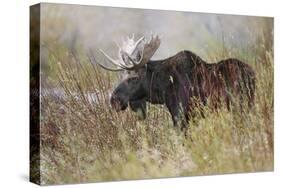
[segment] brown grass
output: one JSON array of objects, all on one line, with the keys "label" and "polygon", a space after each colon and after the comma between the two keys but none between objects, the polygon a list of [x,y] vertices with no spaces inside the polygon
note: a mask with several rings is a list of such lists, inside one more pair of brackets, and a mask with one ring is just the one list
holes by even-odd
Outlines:
[{"label": "brown grass", "polygon": [[[41,100],[42,107],[41,112],[41,184],[55,184],[135,179],[214,174],[263,171],[273,170],[273,154],[274,150],[273,137],[273,55],[270,49],[247,56],[247,62],[256,70],[257,78],[256,103],[252,109],[246,109],[247,113],[241,113],[234,109],[229,111],[222,107],[217,112],[213,112],[208,106],[202,107],[206,118],[202,118],[199,109],[194,109],[194,116],[191,120],[187,138],[183,132],[173,128],[170,116],[165,107],[152,105],[148,105],[148,116],[145,121],[138,121],[136,115],[128,110],[118,113],[111,109],[109,102],[110,93],[117,82],[116,74],[107,72],[92,64],[84,53],[74,55],[61,47],[57,53],[50,53],[48,60],[52,76],[46,75],[42,81]],[[58,90],[65,96],[57,95],[54,91]],[[242,57],[240,52],[237,57]]]}]

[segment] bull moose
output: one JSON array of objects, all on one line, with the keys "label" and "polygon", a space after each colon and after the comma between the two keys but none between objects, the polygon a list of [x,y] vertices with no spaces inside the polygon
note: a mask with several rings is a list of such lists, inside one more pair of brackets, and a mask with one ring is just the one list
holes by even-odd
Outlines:
[{"label": "bull moose", "polygon": [[[150,60],[160,45],[160,37],[152,35],[149,41],[144,36],[135,42],[134,36],[123,41],[123,45],[119,47],[118,59],[114,59],[101,50],[100,51],[105,57],[114,67],[108,67],[101,63],[97,62],[102,68],[111,71],[127,71],[128,77],[119,84],[113,92],[111,96],[110,102],[113,108],[117,111],[125,110],[129,106],[134,111],[141,111],[142,117],[146,119],[146,101],[155,104],[164,104],[168,109],[171,115],[174,126],[182,125],[182,127],[186,126],[190,118],[190,113],[192,110],[192,99],[197,98],[205,106],[208,100],[216,107],[220,104],[224,104],[229,108],[234,96],[238,96],[242,99],[247,99],[247,104],[252,105],[254,101],[255,87],[255,73],[250,66],[237,59],[226,59],[216,63],[207,63],[198,56],[192,52],[184,50],[171,57],[161,60]],[[180,118],[182,111],[185,118]]]}]

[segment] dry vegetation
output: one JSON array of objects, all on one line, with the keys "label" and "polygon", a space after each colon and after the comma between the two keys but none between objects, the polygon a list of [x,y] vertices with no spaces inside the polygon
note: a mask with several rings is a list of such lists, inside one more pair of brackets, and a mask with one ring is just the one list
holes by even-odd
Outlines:
[{"label": "dry vegetation", "polygon": [[[243,172],[266,171],[273,170],[273,56],[272,49],[266,49],[265,40],[260,39],[265,43],[260,43],[259,50],[251,52],[235,50],[225,47],[227,52],[224,56],[237,57],[245,61],[253,67],[257,75],[257,84],[255,106],[248,110],[246,106],[243,113],[233,107],[231,111],[221,108],[215,112],[207,107],[203,107],[205,118],[201,116],[198,110],[194,109],[195,116],[191,120],[186,137],[183,132],[174,128],[169,114],[164,106],[148,105],[148,118],[144,121],[138,121],[136,114],[128,110],[118,113],[111,109],[109,102],[110,92],[118,81],[115,73],[109,73],[92,64],[82,50],[74,54],[60,46],[52,46],[53,52],[49,53],[48,62],[52,75],[42,80],[41,101],[41,183],[46,184],[54,184],[118,180],[214,174]],[[60,87],[60,92],[64,93],[64,97],[51,91]],[[211,55],[213,57],[222,57],[221,53]]]},{"label": "dry vegetation", "polygon": [[185,139],[184,134],[172,127],[172,123],[166,109],[160,106],[149,106],[147,121],[139,122],[133,113],[128,110],[123,113],[117,113],[110,108],[109,101],[109,94],[114,78],[109,75],[87,61],[81,62],[70,55],[62,56],[63,61],[52,59],[57,62],[54,68],[59,79],[58,86],[62,88],[66,95],[62,100],[60,96],[46,92],[42,88],[42,105],[41,130],[42,142],[41,146],[42,176],[43,183],[68,183],[113,180],[193,175],[242,172],[273,170],[273,77],[272,56],[268,52],[266,61],[253,64],[257,73],[257,84],[256,103],[253,109],[249,109],[247,114],[235,110],[229,111],[223,108],[216,113],[204,106],[206,118],[202,118],[200,113],[191,120],[189,132],[189,136]]}]

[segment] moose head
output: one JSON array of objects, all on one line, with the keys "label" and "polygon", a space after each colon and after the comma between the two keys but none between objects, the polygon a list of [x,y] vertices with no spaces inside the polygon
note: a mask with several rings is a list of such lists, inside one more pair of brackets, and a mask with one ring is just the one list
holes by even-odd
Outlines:
[{"label": "moose head", "polygon": [[127,71],[128,75],[125,80],[124,80],[116,87],[111,96],[110,102],[112,107],[117,111],[125,110],[129,105],[133,111],[141,113],[139,118],[144,119],[146,116],[145,112],[146,104],[145,99],[147,95],[147,73],[147,64],[156,51],[160,45],[160,40],[159,36],[151,36],[150,40],[147,40],[144,36],[137,40],[134,40],[134,34],[131,38],[127,37],[127,39],[123,41],[122,45],[118,47],[118,59],[113,59],[102,50],[100,51],[104,56],[109,63],[115,67],[108,67],[98,62],[97,63],[103,68],[110,71]]}]

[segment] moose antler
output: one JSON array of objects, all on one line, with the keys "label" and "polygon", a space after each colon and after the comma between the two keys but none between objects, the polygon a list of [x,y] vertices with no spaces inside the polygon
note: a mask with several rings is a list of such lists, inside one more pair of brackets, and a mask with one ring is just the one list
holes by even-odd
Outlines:
[{"label": "moose antler", "polygon": [[136,69],[147,63],[154,54],[159,47],[161,42],[159,37],[158,35],[154,36],[152,35],[150,40],[147,43],[144,36],[139,39],[140,40],[135,41],[134,38],[134,34],[131,38],[127,37],[127,40],[123,40],[122,46],[120,48],[118,45],[119,49],[118,59],[113,59],[102,50],[100,50],[100,51],[112,65],[113,65],[118,68],[116,69],[110,68],[98,63],[101,67],[107,70],[116,71],[127,70],[131,71]]}]

